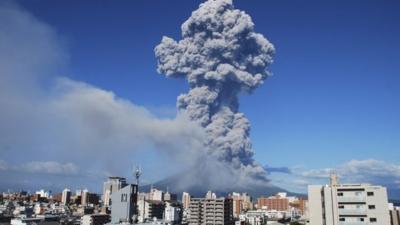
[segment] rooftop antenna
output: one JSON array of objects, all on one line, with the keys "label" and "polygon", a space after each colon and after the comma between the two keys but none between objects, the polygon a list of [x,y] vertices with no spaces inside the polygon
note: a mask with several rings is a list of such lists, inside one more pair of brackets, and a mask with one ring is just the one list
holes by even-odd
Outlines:
[{"label": "rooftop antenna", "polygon": [[142,173],[142,171],[140,167],[139,165],[138,168],[137,166],[134,172],[134,175],[136,179],[137,188],[138,186],[139,188],[139,179]]}]

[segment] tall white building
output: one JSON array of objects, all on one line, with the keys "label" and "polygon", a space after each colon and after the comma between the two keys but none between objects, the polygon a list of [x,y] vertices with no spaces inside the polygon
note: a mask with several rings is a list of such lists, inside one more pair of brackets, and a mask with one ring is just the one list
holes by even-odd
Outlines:
[{"label": "tall white building", "polygon": [[71,194],[71,190],[66,188],[66,189],[63,190],[62,195],[61,202],[65,205],[69,203],[70,202]]},{"label": "tall white building", "polygon": [[107,207],[111,205],[111,197],[112,193],[118,191],[128,185],[125,178],[119,177],[109,177],[107,181],[105,183],[104,181],[103,192],[103,205]]},{"label": "tall white building", "polygon": [[310,225],[370,225],[374,224],[379,225],[390,225],[390,221],[389,212],[387,192],[385,187],[366,184],[338,184],[335,177],[333,177],[331,184],[323,186],[319,185],[312,185],[308,187]]},{"label": "tall white building", "polygon": [[185,192],[183,192],[182,197],[182,201],[183,207],[184,209],[188,209],[190,204],[190,201],[191,197],[189,193]]}]

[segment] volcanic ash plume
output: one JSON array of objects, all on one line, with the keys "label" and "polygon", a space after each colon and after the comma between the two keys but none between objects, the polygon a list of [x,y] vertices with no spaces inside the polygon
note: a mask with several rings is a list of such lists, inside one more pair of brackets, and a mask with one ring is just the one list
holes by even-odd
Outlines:
[{"label": "volcanic ash plume", "polygon": [[242,11],[235,9],[231,0],[209,0],[201,5],[182,26],[182,39],[178,41],[168,37],[163,37],[161,42],[155,49],[155,54],[158,60],[158,72],[164,74],[168,77],[184,77],[188,80],[190,87],[189,93],[180,95],[177,101],[179,111],[204,127],[207,134],[207,139],[205,145],[209,155],[221,162],[229,164],[235,169],[246,172],[249,176],[265,179],[265,171],[252,159],[254,154],[249,136],[250,127],[249,122],[243,113],[238,113],[238,93],[243,92],[250,92],[262,84],[268,75],[267,66],[271,63],[274,52],[274,47],[263,35],[254,32],[254,25],[249,15]]}]

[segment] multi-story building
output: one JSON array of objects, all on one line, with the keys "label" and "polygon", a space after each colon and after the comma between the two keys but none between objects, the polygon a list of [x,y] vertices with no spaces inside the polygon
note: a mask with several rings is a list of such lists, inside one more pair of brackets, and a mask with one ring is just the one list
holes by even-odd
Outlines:
[{"label": "multi-story building", "polygon": [[71,196],[71,192],[70,189],[65,188],[62,193],[62,195],[61,202],[65,205],[70,203]]},{"label": "multi-story building", "polygon": [[251,198],[247,193],[242,193],[242,194],[234,192],[231,195],[231,197],[233,201],[233,216],[236,218],[238,218],[241,213],[248,210],[252,209],[252,205]]},{"label": "multi-story building", "polygon": [[320,186],[322,185],[313,185],[308,187],[310,225],[368,225],[372,224],[381,225],[389,225],[390,221],[387,192],[385,187],[366,184],[337,184],[337,176],[331,176],[331,185]]},{"label": "multi-story building", "polygon": [[184,209],[188,209],[190,204],[190,201],[191,197],[189,193],[185,192],[183,192],[182,197],[182,201],[183,207]]},{"label": "multi-story building", "polygon": [[182,206],[180,205],[169,202],[167,202],[165,207],[164,214],[164,221],[171,224],[180,224],[182,212]]},{"label": "multi-story building", "polygon": [[103,205],[107,207],[111,205],[111,196],[113,192],[115,192],[128,185],[125,178],[119,177],[109,177],[107,181],[105,183],[104,181],[103,192]]},{"label": "multi-story building", "polygon": [[85,206],[91,204],[98,204],[99,200],[99,196],[98,195],[94,193],[91,193],[86,189],[82,191],[81,201],[81,205]]},{"label": "multi-story building", "polygon": [[395,207],[392,205],[391,204],[390,211],[390,217],[391,225],[400,225],[400,207]]},{"label": "multi-story building", "polygon": [[106,214],[94,214],[90,215],[85,215],[81,217],[81,225],[100,225],[107,224],[109,221],[110,223],[110,215]]},{"label": "multi-story building", "polygon": [[257,208],[260,209],[265,208],[269,210],[286,211],[288,211],[289,207],[289,200],[286,195],[286,193],[279,193],[274,196],[266,197],[262,197],[258,198],[257,203]]},{"label": "multi-story building", "polygon": [[138,220],[141,224],[142,223],[146,221],[153,221],[154,217],[156,219],[163,219],[164,212],[165,206],[164,202],[160,201],[150,200],[139,200],[138,203]]},{"label": "multi-story building", "polygon": [[233,204],[232,199],[228,198],[191,198],[189,207],[190,213],[188,220],[189,225],[231,225],[234,223],[233,218]]},{"label": "multi-story building", "polygon": [[177,195],[173,193],[171,193],[167,191],[164,195],[164,201],[168,201],[173,202],[177,200]]},{"label": "multi-story building", "polygon": [[129,184],[122,188],[117,191],[113,191],[111,198],[111,223],[131,223],[135,222],[136,218],[134,218],[134,215],[137,215],[137,185]]},{"label": "multi-story building", "polygon": [[149,195],[149,200],[158,201],[164,201],[164,192],[155,188],[151,188]]}]

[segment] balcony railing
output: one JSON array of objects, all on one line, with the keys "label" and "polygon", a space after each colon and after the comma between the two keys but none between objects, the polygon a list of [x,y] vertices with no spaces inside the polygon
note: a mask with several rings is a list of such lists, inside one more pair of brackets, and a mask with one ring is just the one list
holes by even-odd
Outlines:
[{"label": "balcony railing", "polygon": [[365,222],[360,222],[362,221],[358,222],[339,222],[339,225],[369,225]]},{"label": "balcony railing", "polygon": [[367,213],[367,212],[366,208],[361,208],[359,209],[339,209],[339,215],[366,215]]},{"label": "balcony railing", "polygon": [[366,202],[366,196],[338,196],[337,200],[339,201],[337,202]]}]

